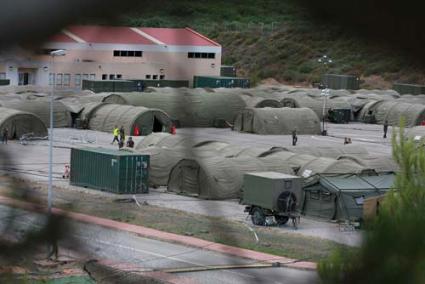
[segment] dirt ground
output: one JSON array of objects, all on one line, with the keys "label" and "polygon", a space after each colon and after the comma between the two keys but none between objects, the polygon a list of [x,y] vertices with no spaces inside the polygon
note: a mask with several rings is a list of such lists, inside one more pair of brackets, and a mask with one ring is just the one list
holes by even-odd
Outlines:
[{"label": "dirt ground", "polygon": [[[83,146],[96,147],[117,148],[117,146],[109,144],[112,139],[111,134],[95,131],[71,129],[55,129],[54,150],[54,185],[62,190],[55,190],[54,195],[62,206],[77,206],[88,207],[94,199],[99,206],[106,206],[98,200],[108,200],[108,205],[113,199],[128,198],[128,196],[119,196],[87,189],[70,186],[67,180],[61,179],[65,164],[69,163],[71,147],[79,147]],[[140,204],[147,202],[151,208],[162,208],[169,213],[177,215],[198,216],[208,216],[214,218],[223,218],[246,228],[248,234],[253,234],[247,226],[251,226],[251,222],[243,211],[243,207],[236,200],[222,201],[214,201],[200,200],[195,198],[166,193],[164,188],[152,189],[148,195],[137,195],[136,198]],[[0,151],[7,154],[8,158],[1,161],[1,170],[20,178],[36,183],[35,188],[44,188],[47,182],[48,164],[48,141],[31,142],[27,145],[22,145],[12,140],[9,145],[0,145]],[[344,137],[351,137],[354,145],[361,145],[374,155],[391,155],[391,140],[382,138],[382,126],[356,123],[344,124],[327,124],[329,136],[300,135],[298,145],[310,147],[321,146],[342,146]],[[291,137],[283,135],[260,135],[235,132],[228,129],[202,128],[186,128],[178,129],[178,133],[208,140],[219,140],[242,146],[266,147],[279,146],[291,147]],[[312,237],[330,240],[352,246],[358,246],[361,241],[361,231],[346,231],[337,224],[309,218],[302,218],[298,231],[286,225],[280,228],[254,228],[261,230],[268,230],[284,235]],[[131,213],[128,218],[124,215],[123,220],[132,219]],[[144,137],[135,137],[136,143]],[[40,191],[42,195],[46,195],[44,191]],[[152,218],[151,222],[159,222]],[[117,208],[117,213],[123,208]],[[156,225],[161,228],[160,222]],[[180,230],[185,233],[184,229]]]}]

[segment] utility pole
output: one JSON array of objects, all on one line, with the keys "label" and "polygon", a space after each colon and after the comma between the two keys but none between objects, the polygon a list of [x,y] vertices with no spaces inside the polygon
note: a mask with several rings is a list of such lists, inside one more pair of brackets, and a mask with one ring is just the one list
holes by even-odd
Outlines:
[{"label": "utility pole", "polygon": [[60,49],[61,50],[55,50],[50,52],[51,60],[51,65],[52,83],[50,97],[50,116],[49,139],[49,160],[48,183],[48,214],[51,215],[52,203],[52,185],[53,181],[52,177],[53,167],[53,126],[54,128],[53,121],[53,112],[54,94],[54,90],[56,82],[56,77],[54,71],[54,58],[58,56],[65,56],[66,52]]},{"label": "utility pole", "polygon": [[[323,96],[323,102],[322,123],[322,133],[321,131],[322,136],[327,136],[327,131],[325,127],[325,123],[326,107],[327,98],[331,92],[329,91],[327,82],[322,83],[321,81],[319,88],[323,91],[321,91],[321,95]],[[324,71],[322,75],[323,76],[326,72],[328,70],[328,66],[333,63],[333,60],[329,57],[326,55],[321,56],[317,61],[324,66]]]}]

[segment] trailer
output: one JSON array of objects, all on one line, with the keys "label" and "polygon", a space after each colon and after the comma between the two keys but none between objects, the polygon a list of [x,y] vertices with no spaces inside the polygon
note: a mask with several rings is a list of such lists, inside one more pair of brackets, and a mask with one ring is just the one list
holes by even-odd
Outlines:
[{"label": "trailer", "polygon": [[302,178],[300,177],[276,172],[255,172],[253,173],[248,173],[244,175],[243,191],[241,203],[245,205],[245,211],[251,216],[252,224],[264,226],[277,224],[280,225],[286,224],[290,219],[295,228],[300,220],[299,207],[299,203],[302,199]]}]

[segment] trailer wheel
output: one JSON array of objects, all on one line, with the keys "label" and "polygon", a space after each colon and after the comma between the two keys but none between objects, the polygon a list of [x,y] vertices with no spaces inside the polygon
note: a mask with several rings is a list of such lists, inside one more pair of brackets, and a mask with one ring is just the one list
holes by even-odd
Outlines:
[{"label": "trailer wheel", "polygon": [[289,217],[287,216],[283,216],[275,215],[275,218],[278,224],[279,225],[283,225],[287,223],[289,219]]},{"label": "trailer wheel", "polygon": [[251,220],[254,225],[264,226],[265,224],[265,215],[262,209],[258,207],[255,207],[252,212]]}]

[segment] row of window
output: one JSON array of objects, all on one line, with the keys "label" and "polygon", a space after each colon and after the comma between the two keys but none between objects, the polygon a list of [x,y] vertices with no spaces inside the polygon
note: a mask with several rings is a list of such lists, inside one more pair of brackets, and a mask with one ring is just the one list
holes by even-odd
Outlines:
[{"label": "row of window", "polygon": [[108,74],[102,74],[102,80],[108,80],[108,76],[109,78],[109,80],[122,79],[122,74],[109,74],[109,77]]},{"label": "row of window", "polygon": [[[49,73],[49,85],[53,85],[53,82],[55,82],[56,86],[70,86],[71,80],[71,74],[56,73]],[[95,74],[74,74],[74,85],[77,86],[81,86],[82,79],[83,80],[93,80],[97,79]]]},{"label": "row of window", "polygon": [[208,53],[192,52],[188,52],[188,58],[203,59],[214,59],[215,57],[215,53]]},{"label": "row of window", "polygon": [[114,50],[113,52],[113,56],[116,57],[141,57],[143,56],[143,52],[142,51],[124,50]]},{"label": "row of window", "polygon": [[[145,75],[145,79],[152,80],[150,79],[154,80],[158,80],[158,75],[153,75],[147,74],[149,75]],[[159,75],[159,80],[163,80],[165,79],[165,75]]]}]

